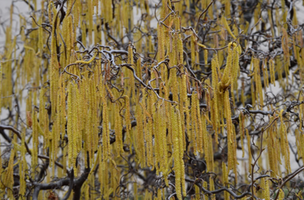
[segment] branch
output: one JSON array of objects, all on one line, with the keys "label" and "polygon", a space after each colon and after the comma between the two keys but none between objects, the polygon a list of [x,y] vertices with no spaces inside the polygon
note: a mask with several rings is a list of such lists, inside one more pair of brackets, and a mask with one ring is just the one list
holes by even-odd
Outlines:
[{"label": "branch", "polygon": [[279,196],[280,190],[285,184],[297,175],[302,171],[304,170],[304,166],[301,167],[297,169],[297,170],[292,173],[288,175],[284,178],[282,179],[284,180],[282,184],[278,187],[278,191],[275,198],[273,199],[276,200],[277,200],[278,196]]},{"label": "branch", "polygon": [[[88,175],[90,171],[90,168],[86,168],[85,170],[79,178],[73,181],[74,175],[73,169],[72,171],[69,175],[70,177],[59,180],[55,182],[49,183],[40,183],[34,182],[33,185],[34,185],[33,200],[38,200],[38,197],[40,190],[49,190],[60,189],[61,187],[70,185],[68,193],[70,193],[71,187],[74,191],[74,198],[72,199],[75,199],[76,193],[77,195],[79,190],[80,192],[80,189],[83,183],[87,178]],[[77,188],[78,190],[78,191],[74,189]]]},{"label": "branch", "polygon": [[67,170],[67,172],[69,176],[70,180],[69,189],[65,196],[64,196],[63,200],[67,200],[70,195],[73,188],[73,186],[74,180],[73,182],[74,178],[74,171],[72,167],[71,171]]},{"label": "branch", "polygon": [[214,2],[214,0],[212,0],[204,11],[202,12],[198,18],[197,23],[195,27],[196,31],[197,30],[200,19],[208,10]]},{"label": "branch", "polygon": [[[193,180],[186,178],[185,179],[186,181],[191,182],[195,184],[201,188],[203,192],[209,195],[214,194],[220,193],[224,191],[228,192],[228,193],[236,199],[238,199],[242,198],[246,196],[251,196],[251,193],[249,192],[241,193],[243,194],[239,195],[236,194],[232,191],[225,187],[221,187],[221,188],[216,190],[210,191],[206,189],[199,183],[197,183],[197,180]],[[202,181],[204,180],[200,179],[198,179]]]},{"label": "branch", "polygon": [[[5,131],[1,131],[2,130],[9,130],[16,134],[19,139],[22,140],[21,134],[20,131],[19,131],[13,127],[12,126],[0,125],[0,130],[0,134],[4,137],[4,139],[10,143],[11,143],[11,139],[3,132]],[[26,142],[24,142],[24,144],[28,153],[31,155],[32,155],[31,151],[28,146]],[[42,155],[38,155],[38,158],[49,160],[50,158],[47,156]],[[63,166],[61,164],[56,161],[55,163],[58,167],[63,168]],[[4,134],[5,136],[2,135]]]}]

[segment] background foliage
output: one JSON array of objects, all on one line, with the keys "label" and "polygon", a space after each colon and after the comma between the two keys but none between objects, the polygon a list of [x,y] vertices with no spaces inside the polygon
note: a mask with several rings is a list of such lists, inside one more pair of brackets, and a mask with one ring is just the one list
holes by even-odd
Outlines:
[{"label": "background foliage", "polygon": [[[6,40],[0,55],[0,88],[1,124],[0,195],[5,199],[60,199],[226,199],[302,199],[302,181],[295,177],[303,171],[304,142],[303,127],[303,75],[304,70],[303,25],[299,21],[299,9],[303,9],[301,2],[289,0],[241,1],[215,0],[161,0],[156,2],[145,0],[25,0],[12,1],[8,26],[3,25]],[[18,2],[28,7],[30,14],[29,19],[14,7]],[[14,19],[18,22],[16,29]]]}]

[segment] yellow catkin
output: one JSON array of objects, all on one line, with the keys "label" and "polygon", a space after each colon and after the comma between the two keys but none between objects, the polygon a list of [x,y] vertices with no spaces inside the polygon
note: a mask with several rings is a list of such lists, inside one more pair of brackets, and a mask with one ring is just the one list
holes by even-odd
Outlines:
[{"label": "yellow catkin", "polygon": [[197,152],[199,147],[198,146],[198,132],[197,115],[197,111],[196,107],[197,105],[196,101],[197,95],[193,93],[191,96],[191,128],[191,140],[194,153],[196,155]]},{"label": "yellow catkin", "polygon": [[123,146],[122,129],[120,113],[120,108],[117,102],[115,105],[115,114],[114,112],[115,117],[114,126],[116,140],[115,144],[116,143],[118,149],[117,150],[119,156],[122,152],[123,154]]},{"label": "yellow catkin", "polygon": [[[72,129],[71,127],[72,131],[68,136],[69,142],[69,144],[68,144],[71,151],[70,160],[69,165],[70,163],[70,167],[73,167],[75,177],[77,174],[76,164],[77,150],[77,140],[78,130],[77,115],[76,111],[77,105],[76,100],[77,102],[76,90],[76,86],[74,83],[70,83],[70,85],[71,89],[69,94],[69,98],[71,98],[71,107],[68,107],[69,110],[71,110],[71,114],[68,119],[69,119],[68,123],[71,123]],[[55,148],[57,147],[55,146],[54,146]]]},{"label": "yellow catkin", "polygon": [[[83,99],[81,95],[81,90],[79,87],[75,86],[76,93],[75,98],[75,105],[74,112],[76,113],[74,117],[75,119],[74,118],[76,124],[74,125],[76,128],[77,129],[74,134],[76,135],[77,149],[77,153],[79,153],[81,151],[82,147],[82,131],[83,127],[82,112],[81,106],[83,105]],[[78,84],[80,84],[79,82]],[[76,112],[77,110],[77,114]],[[95,124],[94,126],[96,126]]]},{"label": "yellow catkin", "polygon": [[[182,131],[185,133],[186,133],[185,116],[185,106],[184,102],[188,101],[187,100],[186,78],[185,75],[182,75],[182,76],[178,78],[179,83],[180,87],[179,98],[180,101],[179,106],[179,110],[181,114],[181,119],[180,123],[182,127]],[[186,150],[186,134],[185,136],[184,134],[182,139],[184,151]]]},{"label": "yellow catkin", "polygon": [[301,138],[299,132],[299,131],[297,128],[295,131],[296,146],[298,150],[298,155],[302,155],[302,150],[300,140],[301,142]]},{"label": "yellow catkin", "polygon": [[174,152],[173,150],[174,162],[175,180],[175,188],[178,199],[182,199],[181,182],[181,175],[182,177],[181,170],[181,164],[180,151],[181,151],[179,143],[179,127],[177,119],[177,115],[174,110],[175,109],[171,109],[172,123],[172,131],[174,135],[173,136],[173,142]]},{"label": "yellow catkin", "polygon": [[269,60],[269,64],[270,78],[271,82],[275,87],[275,71],[274,60],[272,59]]},{"label": "yellow catkin", "polygon": [[239,121],[240,133],[241,141],[242,153],[242,157],[244,157],[245,153],[244,141],[245,137],[244,139],[245,133],[245,117],[243,112],[240,112],[239,117]]},{"label": "yellow catkin", "polygon": [[230,16],[231,12],[230,10],[231,4],[231,2],[229,1],[224,1],[225,7],[225,16]]},{"label": "yellow catkin", "polygon": [[260,180],[265,182],[264,187],[263,194],[263,198],[266,200],[270,200],[270,195],[269,186],[269,182],[266,177],[265,180]]},{"label": "yellow catkin", "polygon": [[[38,138],[38,131],[37,127],[38,129],[37,122],[37,115],[35,110],[33,108],[32,113],[32,133],[33,143],[32,160],[32,167],[30,167],[34,170],[38,163],[38,147],[39,143]],[[33,96],[36,97],[36,95]],[[36,93],[35,91],[34,94]]]},{"label": "yellow catkin", "polygon": [[234,179],[235,177],[235,181],[233,182],[237,183],[238,177],[237,165],[240,164],[237,161],[237,143],[235,130],[233,127],[233,142],[234,140],[233,145],[233,151],[232,149],[233,155],[233,170],[235,175]]},{"label": "yellow catkin", "polygon": [[160,24],[158,24],[158,29],[157,27],[158,35],[158,55],[157,53],[158,59],[159,61],[163,60],[165,55],[165,40],[164,36],[165,37],[163,29],[164,29],[162,25]]},{"label": "yellow catkin", "polygon": [[[251,94],[252,102],[252,106],[255,107],[256,103],[256,97],[257,97],[254,79],[253,77],[251,80]],[[253,67],[253,58],[252,58],[250,66],[251,66],[250,69],[251,71]]]},{"label": "yellow catkin", "polygon": [[264,89],[268,87],[269,87],[269,79],[267,67],[265,64],[266,62],[267,64],[267,60],[264,60],[263,63],[262,72],[263,70],[264,84]]},{"label": "yellow catkin", "polygon": [[135,181],[133,185],[134,185],[134,199],[138,199],[138,192],[137,188],[138,188],[136,180]]},{"label": "yellow catkin", "polygon": [[[127,95],[128,93],[130,97],[133,97],[129,100],[131,100],[131,103],[135,102],[135,82],[133,74],[133,72],[127,69],[128,70],[126,75],[128,75],[126,76],[130,78],[129,79],[127,87],[128,90]],[[133,69],[135,69],[134,63],[133,50],[133,46],[130,44],[129,43],[128,50],[128,64],[131,64]]]},{"label": "yellow catkin", "polygon": [[53,16],[52,12],[53,4],[51,1],[48,5],[48,17],[50,22],[54,21],[53,20]]},{"label": "yellow catkin", "polygon": [[224,68],[224,72],[222,76],[221,82],[219,84],[220,86],[220,90],[223,90],[227,88],[231,83],[231,78],[230,78],[232,66],[233,64],[233,52],[232,45],[233,47],[232,43],[229,43],[228,46],[228,55],[225,70]]},{"label": "yellow catkin", "polygon": [[[202,183],[203,187],[203,188],[208,189],[208,185],[207,181],[203,181],[203,185]],[[206,197],[208,199],[209,198],[208,195],[207,196],[204,192],[203,195],[203,196],[206,200]]]},{"label": "yellow catkin", "polygon": [[[15,45],[16,43],[15,38],[14,40],[10,39],[12,38],[12,25],[8,27],[7,26],[5,37],[5,51],[3,57],[7,60],[3,62],[2,63],[2,74],[3,76],[4,73],[5,77],[11,77],[13,76],[12,71],[13,67],[13,63],[12,59],[14,59],[13,53],[12,53],[16,47]],[[11,95],[13,90],[12,86],[13,86],[12,82],[10,78],[5,78],[2,77],[2,82],[1,82],[3,90],[2,91],[2,97],[1,95],[2,101],[2,106],[5,107],[10,107],[12,103],[12,98],[10,98],[10,96]],[[28,57],[28,62],[32,62],[29,54]],[[27,79],[28,83],[30,80],[30,76],[28,76]],[[9,97],[9,98],[3,98],[4,97]]]},{"label": "yellow catkin", "polygon": [[89,41],[89,45],[93,44],[92,38],[93,24],[93,15],[94,11],[92,3],[92,1],[90,0],[87,1],[88,12],[86,16],[87,16],[88,26],[88,33]]},{"label": "yellow catkin", "polygon": [[[181,37],[181,34],[179,34],[175,37],[178,37],[176,38],[177,42],[177,46],[176,51],[177,52],[178,64],[183,64],[183,59],[184,61],[183,54],[183,41]],[[184,68],[181,68],[182,72]]]},{"label": "yellow catkin", "polygon": [[85,16],[80,17],[82,18],[81,23],[80,21],[81,26],[81,30],[82,34],[81,33],[82,39],[81,37],[83,45],[86,46],[87,46],[86,41],[87,41],[86,38],[87,34],[86,29],[87,28],[86,23]]},{"label": "yellow catkin", "polygon": [[[173,101],[177,102],[179,101],[178,96],[178,89],[179,87],[177,77],[177,69],[175,68],[171,69],[170,70],[170,78],[169,82],[171,89],[171,90],[173,97]],[[170,65],[175,66],[177,63],[176,52],[173,50],[169,53]],[[175,41],[176,42],[174,38],[177,38],[172,36],[174,40],[174,41],[172,45],[173,47],[171,48],[175,49],[176,47]]]},{"label": "yellow catkin", "polygon": [[99,155],[98,164],[99,162],[98,178],[100,183],[100,191],[103,195],[103,188],[104,184],[106,184],[104,181],[103,183],[104,169],[105,166],[104,165],[103,158],[102,145],[99,145],[99,149],[97,150],[101,153],[97,154]]},{"label": "yellow catkin", "polygon": [[[214,184],[214,180],[212,176],[210,176],[209,179],[209,189],[210,191],[214,191],[215,189]],[[215,200],[215,196],[213,193],[211,196],[211,200]]]},{"label": "yellow catkin", "polygon": [[129,137],[129,132],[131,129],[131,120],[130,105],[130,101],[128,96],[124,95],[123,98],[124,96],[125,104],[125,123],[127,136]]},{"label": "yellow catkin", "polygon": [[145,153],[143,162],[143,166],[149,166],[150,161],[150,157],[149,153],[152,151],[151,148],[152,144],[147,140],[150,140],[150,137],[148,131],[147,119],[146,115],[147,112],[145,108],[145,105],[141,105],[143,104],[140,105],[143,107],[143,131],[145,143],[143,146],[143,150]]},{"label": "yellow catkin", "polygon": [[161,127],[160,116],[161,116],[159,110],[158,110],[156,114],[154,122],[154,131],[155,129],[154,136],[154,142],[155,140],[154,146],[154,150],[156,166],[156,173],[158,174],[161,169],[162,171],[162,164],[161,166],[162,161],[162,157],[161,155],[163,152],[163,147],[161,143],[162,143],[160,134],[163,134],[160,131]]},{"label": "yellow catkin", "polygon": [[[204,139],[205,135],[204,135],[206,132],[206,122],[205,117],[202,121],[201,117],[200,110],[198,95],[199,94],[193,94],[193,97],[195,100],[194,104],[195,102],[196,106],[195,104],[196,112],[196,116],[195,120],[197,127],[196,131],[198,151],[201,153],[203,153],[203,149],[204,147],[203,143],[205,138]],[[205,148],[204,150],[206,150]]]},{"label": "yellow catkin", "polygon": [[[26,153],[25,140],[25,131],[26,130],[22,131],[21,152],[21,156],[19,168],[20,180],[19,178],[20,184],[20,189],[19,194],[23,196],[24,194],[25,196],[26,188],[26,183],[25,178],[27,167],[25,155]],[[1,175],[2,173],[2,168],[0,171]],[[1,164],[2,164],[1,160],[0,163]],[[1,150],[0,152],[1,154]],[[1,184],[0,186],[1,188]]]},{"label": "yellow catkin", "polygon": [[213,101],[214,117],[213,124],[213,128],[215,131],[216,137],[217,135],[217,130],[219,126],[219,120],[218,107],[217,102],[218,104],[218,76],[217,65],[218,63],[216,59],[217,59],[217,55],[216,54],[212,60],[211,66],[212,70],[212,83],[214,100]]},{"label": "yellow catkin", "polygon": [[263,190],[259,189],[261,190],[257,190],[255,187],[254,189],[255,194],[256,192],[256,196],[260,197],[262,199],[266,198],[265,197],[265,181],[266,180],[262,179],[259,184],[260,188],[263,188]]},{"label": "yellow catkin", "polygon": [[160,129],[161,137],[162,149],[161,147],[162,153],[162,159],[163,157],[162,165],[163,171],[169,170],[167,166],[168,161],[167,148],[167,142],[166,131],[167,129],[166,124],[166,120],[161,120],[164,119],[165,119],[166,116],[165,115],[166,111],[164,106],[163,106],[160,111],[160,122],[161,126]]},{"label": "yellow catkin", "polygon": [[248,129],[246,129],[247,144],[248,154],[248,158],[249,172],[251,172],[252,168],[251,162],[252,160],[251,145],[250,135],[249,134]]},{"label": "yellow catkin", "polygon": [[[85,99],[85,95],[86,95],[83,87],[84,87],[83,81],[78,83],[77,102],[78,122],[79,130],[80,143],[80,147],[82,146],[81,143],[82,143],[81,140],[82,137],[85,141],[85,124],[86,108],[83,107],[84,104],[86,104]],[[62,113],[63,116],[62,121],[63,121],[61,129],[63,126],[65,120],[64,115],[65,117],[65,113]],[[62,87],[62,98],[64,98],[65,97],[64,92],[64,87]],[[64,109],[64,103],[62,100],[62,106]]]},{"label": "yellow catkin", "polygon": [[186,80],[187,78],[185,74],[183,75],[182,76],[180,80],[180,107],[181,113],[185,113],[186,112],[185,109],[187,109],[187,97],[188,99],[187,94],[187,80]]},{"label": "yellow catkin", "polygon": [[67,62],[69,62],[70,59],[69,58],[67,59],[70,55],[69,50],[70,52],[70,40],[69,38],[70,34],[68,28],[69,28],[68,25],[68,21],[66,17],[65,21],[64,19],[62,25],[61,33],[65,41],[67,47],[65,48],[67,49],[62,49],[65,47],[62,47],[61,51],[65,51],[66,52],[62,54],[60,61],[60,65],[62,66],[66,66]]},{"label": "yellow catkin", "polygon": [[68,99],[67,106],[68,112],[67,116],[69,120],[67,126],[67,133],[69,141],[68,146],[68,158],[69,166],[72,167],[73,151],[73,141],[72,136],[73,138],[73,126],[72,122],[73,116],[73,111],[72,107],[73,107],[72,101],[73,97],[72,92],[72,83],[69,83],[68,88]]},{"label": "yellow catkin", "polygon": [[71,13],[74,2],[72,1],[67,1],[67,11],[66,12],[68,16],[70,13]]},{"label": "yellow catkin", "polygon": [[233,55],[232,53],[233,61],[232,72],[231,76],[232,81],[231,90],[234,95],[233,96],[232,94],[233,105],[235,105],[235,103],[234,96],[236,96],[238,101],[238,75],[240,70],[239,69],[239,53],[240,55],[239,48],[241,46],[237,46],[234,42],[233,44]]},{"label": "yellow catkin", "polygon": [[45,90],[43,86],[40,90],[39,97],[39,125],[43,130],[44,134],[45,132],[44,139],[44,143],[45,147],[49,147],[49,142],[48,127],[46,121],[47,115],[45,107],[45,100],[44,96],[45,94]]},{"label": "yellow catkin", "polygon": [[145,159],[145,154],[144,141],[143,124],[143,117],[142,108],[139,101],[137,102],[136,111],[136,121],[137,123],[135,135],[136,135],[136,144],[138,152],[139,161],[144,167]]},{"label": "yellow catkin", "polygon": [[[300,136],[300,139],[301,145],[302,143],[304,141],[304,137],[302,133]],[[302,147],[300,148],[302,153],[301,155],[304,156],[304,149],[303,145],[300,146]]]},{"label": "yellow catkin", "polygon": [[[222,173],[223,180],[223,184],[226,188],[228,186],[229,188],[228,181],[228,172],[225,162],[222,162],[222,169],[223,175]],[[224,198],[225,200],[229,200],[229,194],[228,192],[224,192]]]},{"label": "yellow catkin", "polygon": [[106,96],[106,92],[104,89],[103,100],[102,99],[103,107],[102,112],[103,120],[102,124],[103,128],[102,138],[103,150],[103,159],[106,160],[108,159],[108,156],[110,152],[110,142],[109,123],[108,106]]},{"label": "yellow catkin", "polygon": [[[57,103],[57,109],[56,107],[57,112],[53,127],[52,126],[53,139],[52,137],[53,149],[53,164],[51,162],[51,167],[52,165],[54,166],[55,164],[54,165],[57,156],[58,150],[58,145],[60,142],[60,105],[61,104]],[[60,95],[57,95],[57,102],[60,102]],[[54,175],[55,173],[55,168],[56,167],[52,167],[53,173]]]},{"label": "yellow catkin", "polygon": [[206,122],[206,118],[203,112],[202,115],[201,119],[202,127],[202,137],[204,149],[205,158],[207,166],[207,171],[211,172],[212,171],[213,171],[212,161],[213,157],[212,158],[209,152],[211,150],[208,148],[213,148],[212,143],[209,139],[208,133],[207,130]]},{"label": "yellow catkin", "polygon": [[[88,163],[92,163],[92,140],[93,140],[91,136],[92,136],[91,131],[92,133],[91,120],[91,110],[89,100],[90,94],[90,90],[86,88],[88,85],[89,84],[87,78],[84,78],[82,81],[82,85],[81,83],[83,90],[82,88],[83,94],[83,102],[88,105],[88,106],[89,107],[82,111],[84,112],[86,117],[83,118],[84,124],[84,129],[85,131],[83,135],[86,139],[85,146],[85,153],[86,151],[89,155],[89,159],[87,159],[89,162],[86,161],[87,165]],[[102,100],[104,95],[103,96],[104,90],[102,86],[100,89],[100,94]],[[100,85],[102,85],[101,83]]]},{"label": "yellow catkin", "polygon": [[280,139],[282,155],[284,158],[285,163],[285,167],[287,171],[287,173],[289,173],[291,172],[290,165],[290,157],[289,146],[287,136],[287,132],[285,122],[283,120],[283,114],[284,110],[282,109],[280,112],[280,122],[281,120],[280,129],[280,135],[281,139]]},{"label": "yellow catkin", "polygon": [[[275,59],[275,70],[277,74],[278,78],[278,81],[281,86],[282,84],[282,86],[284,90],[285,86],[282,82],[283,78],[283,69],[282,71],[283,67],[283,64],[281,60],[281,58],[277,57]],[[288,80],[287,78],[286,80]]]},{"label": "yellow catkin", "polygon": [[263,106],[264,102],[263,104],[263,94],[261,80],[260,68],[260,64],[258,63],[260,63],[259,59],[255,58],[253,58],[254,75],[255,82],[256,88],[256,92],[258,93],[259,97],[259,101],[261,106]]},{"label": "yellow catkin", "polygon": [[142,72],[141,63],[141,58],[139,58],[137,59],[136,68],[136,72],[137,78],[138,76],[141,80],[142,76]]},{"label": "yellow catkin", "polygon": [[[185,104],[186,120],[186,129],[188,138],[192,139],[193,132],[192,134],[191,128],[191,125],[190,120],[191,122],[190,111],[190,101],[187,97]],[[192,144],[194,141],[192,140]],[[194,144],[193,145],[194,147]]]},{"label": "yellow catkin", "polygon": [[[55,28],[52,29],[51,40],[51,61],[49,74],[50,78],[50,98],[52,106],[51,107],[51,115],[52,113],[51,119],[54,119],[56,113],[57,101],[57,93],[58,87],[57,89],[58,79],[58,66],[57,53],[57,47],[56,42],[57,38],[56,37]],[[54,17],[52,24],[53,27],[57,26],[56,22],[58,21],[59,24],[59,20],[55,20],[57,19]],[[53,16],[57,16],[57,11],[54,6],[53,9]]]},{"label": "yellow catkin", "polygon": [[278,192],[279,192],[278,200],[283,200],[285,196],[284,192],[281,188]]},{"label": "yellow catkin", "polygon": [[227,31],[232,37],[235,41],[236,39],[236,38],[232,32],[227,22],[225,17],[222,17],[222,23],[225,27]]},{"label": "yellow catkin", "polygon": [[[108,200],[109,199],[107,194],[109,190],[109,176],[108,169],[110,168],[106,167],[108,164],[107,160],[103,160],[103,167],[104,165],[103,174],[103,181],[105,184],[104,183],[104,188],[102,189],[104,189],[103,193],[105,197],[106,200]],[[106,152],[102,153],[105,154],[105,153]]]},{"label": "yellow catkin", "polygon": [[288,76],[289,72],[290,58],[289,48],[289,45],[288,40],[289,40],[287,32],[285,28],[282,28],[282,40],[281,38],[282,43],[282,47],[284,55],[284,66],[285,72]]},{"label": "yellow catkin", "polygon": [[[232,127],[233,129],[232,125],[231,114],[230,104],[229,91],[226,91],[224,94],[224,102],[225,112],[227,127],[227,142],[231,144],[233,143],[232,138]],[[229,145],[228,146],[229,148]]]},{"label": "yellow catkin", "polygon": [[[91,115],[92,121],[92,126],[93,132],[92,130],[93,144],[93,149],[95,152],[98,148],[98,142],[97,144],[98,138],[98,130],[99,122],[97,109],[94,109],[98,107],[96,86],[95,83],[96,81],[91,79],[92,81],[90,85],[91,92],[91,96],[92,100],[91,103],[92,117]],[[81,141],[81,137],[80,140],[78,141]],[[97,77],[96,78],[97,80]]]},{"label": "yellow catkin", "polygon": [[191,63],[196,63],[196,59],[195,55],[196,49],[196,44],[195,46],[196,42],[196,38],[194,34],[191,36],[191,44],[190,42],[191,48]]},{"label": "yellow catkin", "polygon": [[147,166],[154,166],[153,163],[153,147],[152,140],[153,140],[152,136],[153,132],[152,119],[151,115],[148,112],[146,108],[147,106],[146,95],[147,95],[145,90],[142,90],[143,102],[143,107],[145,111],[144,112],[144,129],[146,144],[147,164]]},{"label": "yellow catkin", "polygon": [[[10,157],[8,163],[8,164],[5,175],[5,179],[2,181],[5,183],[7,188],[13,188],[14,180],[13,174],[14,172],[14,164],[15,150],[16,149],[12,148],[10,153]],[[12,199],[14,198],[13,194],[13,190],[10,189],[7,191],[8,195],[7,194],[8,199]]]},{"label": "yellow catkin", "polygon": [[[1,110],[2,107],[2,84],[0,84],[0,115],[1,113],[2,108]],[[3,72],[2,67],[2,62],[0,62],[0,74],[4,73]],[[0,76],[0,82],[3,83],[2,80],[2,76]],[[0,56],[1,61],[2,60],[2,56]]]},{"label": "yellow catkin", "polygon": [[201,199],[200,188],[199,186],[195,185],[194,184],[195,190],[195,199],[197,200]]},{"label": "yellow catkin", "polygon": [[152,118],[148,118],[148,128],[147,132],[148,132],[147,136],[149,151],[150,154],[148,154],[148,163],[153,169],[155,165],[155,163],[154,165],[153,154],[153,143],[152,145],[153,137],[152,139],[153,133],[153,127]]},{"label": "yellow catkin", "polygon": [[74,18],[74,22],[77,27],[79,24],[80,14],[81,6],[81,2],[79,1],[75,1],[74,4],[74,6],[72,10],[71,10],[73,14]]},{"label": "yellow catkin", "polygon": [[180,162],[179,160],[180,165],[181,175],[181,183],[183,197],[187,195],[186,191],[185,178],[185,173],[183,157],[184,153],[183,140],[184,142],[184,132],[182,128],[181,121],[181,115],[179,110],[175,110],[177,111],[177,122],[179,126],[178,129],[178,134],[179,150],[180,158],[179,156]]},{"label": "yellow catkin", "polygon": [[[304,106],[302,103],[299,107],[299,113],[300,125],[303,126],[303,121],[302,123],[304,112],[303,113],[304,110]],[[299,101],[302,102],[303,101],[303,97],[301,94]]]}]

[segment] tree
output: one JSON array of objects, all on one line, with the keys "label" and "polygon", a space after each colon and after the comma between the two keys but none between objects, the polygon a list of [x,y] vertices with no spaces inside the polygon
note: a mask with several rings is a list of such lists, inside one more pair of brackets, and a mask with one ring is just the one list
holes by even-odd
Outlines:
[{"label": "tree", "polygon": [[[7,199],[24,199],[30,197],[34,199],[166,199],[273,199],[302,198],[302,185],[300,177],[296,178],[303,170],[304,143],[303,126],[303,80],[304,70],[303,27],[297,14],[303,7],[298,1],[278,0],[257,1],[199,0],[186,1],[161,0],[156,2],[140,0],[54,0],[28,1],[12,1],[8,26],[4,27],[6,40],[1,56],[0,70],[1,120],[0,195]],[[29,7],[30,17],[26,18],[14,6],[20,2]],[[19,30],[13,29],[14,19],[20,23]]]}]

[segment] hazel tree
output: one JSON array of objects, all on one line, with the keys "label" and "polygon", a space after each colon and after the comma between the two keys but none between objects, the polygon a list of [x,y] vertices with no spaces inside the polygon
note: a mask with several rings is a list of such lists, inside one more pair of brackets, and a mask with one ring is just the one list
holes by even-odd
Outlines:
[{"label": "hazel tree", "polygon": [[[303,170],[304,144],[303,121],[304,108],[303,91],[304,65],[303,26],[301,22],[301,2],[294,0],[254,0],[240,1],[218,0],[69,0],[13,0],[8,21],[1,24],[5,33],[5,40],[0,53],[0,107],[1,117],[0,196],[5,199],[129,199],[275,199],[303,198],[303,185],[300,174]],[[16,8],[16,3],[26,6],[31,16],[26,16]]]}]

